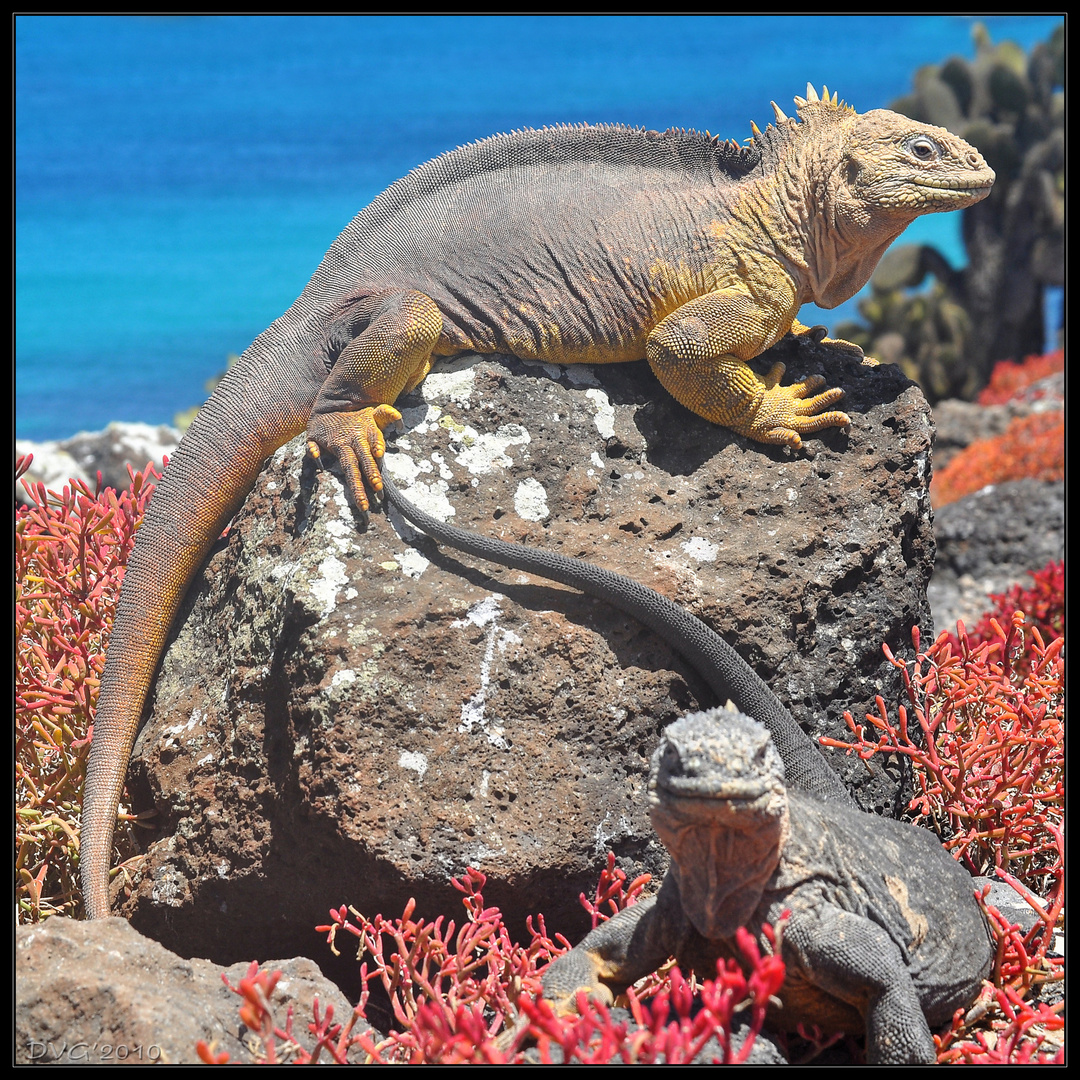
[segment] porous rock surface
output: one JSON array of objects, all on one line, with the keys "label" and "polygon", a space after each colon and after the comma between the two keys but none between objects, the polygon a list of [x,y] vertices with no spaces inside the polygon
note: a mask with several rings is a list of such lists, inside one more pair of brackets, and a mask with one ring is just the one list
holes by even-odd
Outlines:
[{"label": "porous rock surface", "polygon": [[[543,911],[548,930],[576,939],[587,927],[577,894],[592,890],[609,848],[628,871],[662,874],[667,859],[647,820],[644,786],[660,730],[682,714],[715,703],[701,679],[660,639],[620,613],[562,587],[441,550],[395,517],[354,515],[334,473],[314,471],[300,438],[276,454],[192,589],[165,659],[129,776],[136,812],[156,808],[156,836],[117,911],[177,952],[229,962],[267,954],[327,956],[312,928],[340,903],[394,917],[413,895],[420,915],[463,915],[449,879],[471,865],[488,875],[485,900],[502,908],[513,931],[523,934],[526,915]],[[570,369],[474,355],[443,363],[402,403],[404,431],[391,440],[385,464],[408,498],[461,526],[587,559],[641,580],[683,604],[721,632],[771,685],[812,735],[845,736],[844,709],[861,719],[879,693],[893,708],[902,698],[898,673],[883,659],[881,643],[909,656],[911,624],[930,625],[924,594],[934,558],[927,487],[933,429],[923,395],[896,368],[866,368],[821,346],[787,341],[759,362],[789,361],[788,381],[818,372],[843,389],[853,428],[808,438],[801,452],[755,444],[691,415],[664,392],[644,363]],[[834,753],[834,763],[866,807],[896,813],[902,776]]]},{"label": "porous rock surface", "polygon": [[927,592],[937,629],[954,632],[959,619],[971,630],[993,606],[990,596],[1004,594],[1016,584],[1029,589],[1032,585],[1031,573],[1042,569],[1049,562],[1064,559],[1065,539],[1064,482],[1026,479],[991,485],[935,510],[934,530],[937,543],[937,564]]},{"label": "porous rock surface", "polygon": [[[205,959],[184,960],[136,932],[125,920],[116,918],[90,923],[55,917],[37,925],[17,927],[15,943],[18,978],[15,1012],[15,1060],[17,1064],[105,1065],[163,1063],[197,1064],[196,1043],[205,1040],[215,1052],[227,1052],[232,1061],[254,1061],[252,1036],[238,1018],[242,1000],[221,981],[224,973],[233,987],[248,974],[249,965],[241,962],[225,971]],[[339,990],[323,976],[314,962],[302,957],[263,965],[265,969],[282,971],[273,998],[275,1022],[284,1027],[288,1007],[295,1009],[295,1031],[305,1033],[317,997],[322,1015],[333,1006],[335,1019],[344,1021],[353,1010]]]}]

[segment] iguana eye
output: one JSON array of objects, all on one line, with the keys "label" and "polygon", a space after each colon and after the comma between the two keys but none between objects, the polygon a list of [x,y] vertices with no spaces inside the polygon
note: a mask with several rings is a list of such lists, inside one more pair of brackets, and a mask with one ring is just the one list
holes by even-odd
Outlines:
[{"label": "iguana eye", "polygon": [[934,141],[924,136],[919,136],[909,141],[908,148],[916,158],[922,161],[929,161],[938,156],[939,152],[937,145]]}]

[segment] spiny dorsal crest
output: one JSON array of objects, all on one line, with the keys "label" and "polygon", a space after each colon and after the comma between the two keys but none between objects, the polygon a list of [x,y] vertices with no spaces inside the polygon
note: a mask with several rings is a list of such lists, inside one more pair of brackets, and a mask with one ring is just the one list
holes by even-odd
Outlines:
[{"label": "spiny dorsal crest", "polygon": [[839,100],[835,92],[830,96],[827,86],[823,86],[822,94],[820,98],[812,84],[808,83],[805,97],[795,97],[795,103],[800,119],[806,119],[808,113],[815,116],[836,115],[853,115],[856,111],[845,102]]},{"label": "spiny dorsal crest", "polygon": [[[835,92],[831,94],[824,84],[820,98],[813,84],[808,83],[805,97],[796,96],[794,100],[798,116],[801,121],[839,118],[843,116],[855,115],[855,109],[840,99]],[[766,132],[779,131],[793,131],[798,125],[797,121],[787,116],[773,100],[770,104],[774,112],[776,128],[771,124],[767,125]],[[752,137],[748,142],[757,141],[763,134],[755,122],[751,121]]]}]

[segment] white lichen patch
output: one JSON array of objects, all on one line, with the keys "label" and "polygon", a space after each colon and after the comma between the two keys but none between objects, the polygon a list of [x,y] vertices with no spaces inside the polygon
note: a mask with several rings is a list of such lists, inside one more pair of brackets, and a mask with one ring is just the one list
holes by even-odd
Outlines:
[{"label": "white lichen patch", "polygon": [[430,563],[420,552],[410,548],[400,553],[395,554],[397,564],[387,564],[400,569],[405,576],[414,579],[419,579]]},{"label": "white lichen patch", "polygon": [[163,733],[166,737],[170,737],[183,734],[189,732],[197,726],[205,722],[207,715],[205,711],[197,708],[192,711],[189,718],[186,722],[165,727]]},{"label": "white lichen patch", "polygon": [[499,628],[497,621],[500,614],[500,601],[505,598],[499,594],[492,594],[471,607],[464,618],[451,623],[452,628],[464,628],[470,625],[487,628],[480,668],[480,684],[478,690],[462,706],[458,732],[471,733],[475,727],[482,730],[491,744],[504,750],[509,747],[502,728],[488,719],[486,715],[486,705],[490,687],[490,675],[497,648],[501,655],[510,644],[520,644],[521,640],[514,632]]},{"label": "white lichen patch", "polygon": [[594,851],[597,856],[605,855],[612,846],[612,841],[622,836],[632,835],[632,822],[624,815],[620,815],[617,822],[613,827],[610,823],[612,816],[609,811],[597,826],[595,832],[595,844]]},{"label": "white lichen patch", "polygon": [[348,502],[344,484],[334,473],[324,469],[320,478],[318,500],[323,506],[333,497],[339,505]]},{"label": "white lichen patch", "polygon": [[381,641],[381,632],[377,625],[371,625],[376,621],[372,619],[365,619],[358,624],[350,627],[346,638],[351,646],[356,646],[370,644],[378,645]]},{"label": "white lichen patch", "polygon": [[601,437],[605,439],[611,438],[615,434],[614,423],[615,419],[614,408],[610,403],[607,393],[600,389],[588,389],[585,395],[593,404],[596,410],[594,422]]},{"label": "white lichen patch", "polygon": [[165,864],[156,868],[153,874],[153,883],[151,889],[151,896],[154,902],[158,904],[178,907],[182,903],[187,887],[187,878],[173,864]]},{"label": "white lichen patch", "polygon": [[451,372],[432,372],[424,380],[420,391],[427,403],[448,402],[463,404],[468,401],[475,382],[475,372],[471,370]]},{"label": "white lichen patch", "polygon": [[693,536],[681,543],[682,550],[689,556],[700,562],[712,562],[716,559],[719,549],[718,545],[710,542],[700,537]]},{"label": "white lichen patch", "polygon": [[422,780],[428,768],[428,762],[426,756],[421,753],[409,751],[402,751],[398,760],[398,765],[402,768],[418,773],[418,780]]},{"label": "white lichen patch", "polygon": [[475,476],[490,473],[498,467],[508,468],[513,466],[514,462],[507,452],[512,446],[528,444],[532,440],[529,432],[519,424],[507,424],[499,427],[495,433],[479,433],[468,425],[462,425],[457,429],[449,429],[451,444],[457,449],[456,462]]},{"label": "white lichen patch", "polygon": [[408,486],[414,483],[421,472],[430,471],[430,465],[426,470],[407,453],[397,452],[385,455],[380,465],[381,470],[387,473],[398,486]]},{"label": "white lichen patch", "polygon": [[350,684],[356,681],[357,676],[355,671],[351,669],[342,669],[334,673],[331,680],[331,687],[336,688]]},{"label": "white lichen patch", "polygon": [[290,562],[282,561],[273,564],[270,568],[269,574],[271,578],[278,581],[287,580],[294,574],[299,567],[299,563],[295,561]]},{"label": "white lichen patch", "polygon": [[333,555],[325,557],[319,564],[317,571],[318,575],[310,586],[310,591],[319,606],[322,617],[328,616],[336,606],[338,590],[348,584],[349,578],[345,565]]},{"label": "white lichen patch", "polygon": [[[442,410],[437,406],[426,403],[410,407],[398,406],[402,416],[402,425],[406,432],[421,435],[426,434],[442,415]],[[396,442],[396,446],[405,449],[411,449],[411,445],[406,438],[399,438]]]},{"label": "white lichen patch", "polygon": [[[456,512],[446,495],[450,487],[444,479],[429,483],[417,481],[405,491],[406,496],[415,506],[441,521],[448,521]],[[419,577],[430,563],[421,555],[410,548],[406,552],[394,554],[394,558],[409,577]],[[411,526],[393,506],[388,506],[388,517],[392,527],[399,538],[407,543],[424,534]]]},{"label": "white lichen patch", "polygon": [[549,516],[549,511],[545,488],[533,478],[526,478],[517,487],[514,498],[515,510],[518,516],[526,520],[538,522],[542,521]]},{"label": "white lichen patch", "polygon": [[283,445],[276,450],[271,459],[272,463],[276,466],[282,465],[290,455],[296,460],[302,459],[307,454],[307,445],[306,440],[294,440]]},{"label": "white lichen patch", "polygon": [[467,403],[474,385],[476,373],[475,368],[482,358],[475,354],[466,354],[447,361],[440,361],[420,385],[420,392],[425,401],[431,404],[442,402]]},{"label": "white lichen patch", "polygon": [[350,509],[346,502],[342,501],[338,505],[339,516],[335,518],[329,518],[323,524],[324,531],[333,542],[338,551],[343,555],[348,555],[356,539],[356,526]]},{"label": "white lichen patch", "polygon": [[441,479],[448,481],[453,480],[453,474],[447,465],[444,456],[437,452],[432,452],[431,457],[431,461],[437,469]]}]

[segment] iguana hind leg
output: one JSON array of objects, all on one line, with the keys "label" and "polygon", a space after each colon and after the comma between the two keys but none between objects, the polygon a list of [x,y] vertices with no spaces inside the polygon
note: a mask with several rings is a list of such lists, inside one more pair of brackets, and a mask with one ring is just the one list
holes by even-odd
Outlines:
[{"label": "iguana hind leg", "polygon": [[826,411],[844,395],[838,388],[815,393],[825,383],[817,376],[787,387],[779,386],[785,365],[775,364],[766,376],[760,376],[746,363],[776,341],[786,329],[781,311],[746,293],[732,289],[712,293],[687,303],[658,323],[647,338],[647,354],[651,367],[663,385],[679,402],[705,418],[761,442],[801,447],[801,436],[829,427],[846,426],[851,421],[843,411]]},{"label": "iguana hind leg", "polygon": [[367,324],[341,351],[315,402],[308,425],[308,450],[317,459],[326,451],[339,460],[351,501],[361,510],[369,509],[365,486],[377,494],[383,487],[376,462],[385,453],[384,429],[402,417],[392,404],[399,396],[419,384],[431,368],[433,349],[442,332],[442,315],[433,300],[420,292],[406,291],[361,298],[353,307]]}]

